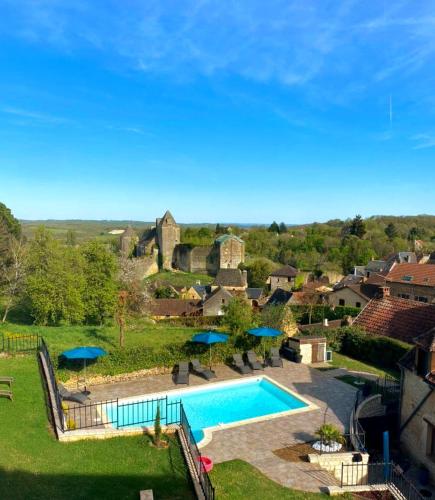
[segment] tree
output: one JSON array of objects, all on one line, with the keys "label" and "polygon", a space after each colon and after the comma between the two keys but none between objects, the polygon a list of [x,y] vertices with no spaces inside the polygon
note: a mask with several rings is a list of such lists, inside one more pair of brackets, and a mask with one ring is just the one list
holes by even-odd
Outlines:
[{"label": "tree", "polygon": [[235,297],[223,308],[225,313],[223,320],[224,325],[229,329],[231,333],[236,335],[244,332],[252,327],[253,319],[252,309],[249,303],[243,298],[239,297]]},{"label": "tree", "polygon": [[250,287],[259,288],[263,288],[269,275],[270,275],[274,267],[272,263],[266,259],[256,259],[250,264],[246,266],[248,273],[248,283]]},{"label": "tree", "polygon": [[125,290],[121,290],[118,294],[117,306],[116,308],[115,319],[118,325],[119,329],[119,344],[122,349],[124,347],[125,335],[125,326],[126,322],[127,310],[128,292]]},{"label": "tree", "polygon": [[29,304],[32,316],[37,324],[57,324],[62,321],[69,323],[80,323],[84,317],[83,293],[85,282],[83,274],[83,257],[77,249],[70,247],[62,247],[45,228],[41,227],[36,230],[34,239],[31,243],[28,254],[27,278],[25,284],[25,296]]},{"label": "tree", "polygon": [[5,307],[2,318],[2,324],[6,321],[9,311],[13,308],[15,300],[19,297],[23,290],[26,273],[26,248],[22,239],[23,238],[17,239],[11,236],[9,240],[8,258],[0,262],[0,289],[5,299]]},{"label": "tree", "polygon": [[352,235],[356,236],[361,239],[365,235],[366,231],[365,224],[361,216],[362,215],[356,215],[354,219],[351,222],[348,230],[350,235]]},{"label": "tree", "polygon": [[117,286],[116,282],[117,270],[117,264],[115,256],[107,249],[105,245],[97,241],[91,241],[84,246],[82,250],[84,261],[85,291],[84,289],[83,299],[85,307],[85,317],[88,322],[101,324],[109,317],[113,317],[117,298]]},{"label": "tree", "polygon": [[9,234],[18,239],[21,235],[21,226],[19,222],[13,215],[11,211],[7,206],[0,202],[0,220],[4,222],[5,227]]},{"label": "tree", "polygon": [[67,231],[66,238],[66,244],[71,246],[75,246],[77,244],[76,231],[70,229]]},{"label": "tree", "polygon": [[414,226],[409,230],[407,237],[408,241],[413,241],[417,239],[422,239],[424,236],[425,232],[424,230],[420,230],[418,227]]},{"label": "tree", "polygon": [[343,241],[342,256],[342,265],[343,273],[346,274],[352,272],[354,266],[359,265],[364,265],[374,257],[374,252],[370,241],[360,239],[356,236],[349,236]]},{"label": "tree", "polygon": [[397,238],[398,233],[397,229],[394,224],[390,222],[386,227],[385,229],[385,233],[389,240],[392,241],[396,236]]},{"label": "tree", "polygon": [[173,288],[169,286],[160,286],[158,287],[157,287],[154,293],[154,297],[157,299],[167,299],[174,298],[177,296],[176,295]]},{"label": "tree", "polygon": [[288,336],[292,336],[298,333],[298,329],[290,307],[285,305],[267,305],[262,309],[261,316],[261,324],[264,326],[276,329],[284,332]]},{"label": "tree", "polygon": [[284,222],[281,222],[279,226],[279,233],[282,234],[287,233],[287,227]]},{"label": "tree", "polygon": [[280,231],[278,224],[277,225],[276,221],[272,221],[274,222],[269,226],[268,231],[274,233],[279,233]]},{"label": "tree", "polygon": [[142,280],[142,276],[141,269],[136,260],[125,257],[121,257],[119,260],[119,271],[118,276],[120,288],[128,292],[127,308],[129,313],[142,315],[147,311],[147,307],[151,301],[151,294],[149,289],[150,285],[146,281]]}]

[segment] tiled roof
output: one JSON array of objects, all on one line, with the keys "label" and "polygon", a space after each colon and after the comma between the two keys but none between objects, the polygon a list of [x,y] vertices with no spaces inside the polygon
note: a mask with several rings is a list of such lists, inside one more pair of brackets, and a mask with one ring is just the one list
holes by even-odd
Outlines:
[{"label": "tiled roof", "polygon": [[430,352],[435,352],[435,327],[433,328],[432,328],[428,331],[420,335],[414,339],[414,342],[420,347]]},{"label": "tiled roof", "polygon": [[405,284],[428,286],[435,287],[435,267],[431,265],[412,263],[404,263],[402,264],[398,264],[392,268],[386,277],[386,280],[390,282],[407,283]]},{"label": "tiled roof", "polygon": [[201,300],[168,299],[154,299],[152,303],[148,307],[149,313],[153,316],[191,316],[200,312]]},{"label": "tiled roof", "polygon": [[213,283],[213,284],[218,286],[237,287],[241,287],[246,286],[244,275],[240,269],[220,269]]},{"label": "tiled roof", "polygon": [[277,288],[273,293],[267,302],[267,305],[283,305],[288,303],[288,302],[292,296],[292,292],[285,290],[281,288]]},{"label": "tiled roof", "polygon": [[365,284],[376,285],[381,285],[381,286],[385,285],[387,272],[380,272],[378,273],[372,273],[364,282]]},{"label": "tiled roof", "polygon": [[221,244],[231,239],[233,239],[241,243],[244,243],[243,240],[235,235],[231,234],[224,234],[216,238],[215,242]]},{"label": "tiled roof", "polygon": [[246,294],[247,298],[253,300],[257,300],[261,298],[263,294],[263,289],[261,288],[247,288],[246,290]]},{"label": "tiled roof", "polygon": [[297,274],[297,270],[293,267],[289,265],[287,265],[283,267],[274,271],[270,274],[270,276],[279,277],[295,277]]},{"label": "tiled roof", "polygon": [[372,299],[361,312],[354,321],[354,325],[364,328],[367,332],[378,335],[388,336],[405,342],[412,343],[414,338],[427,331],[431,328],[435,326],[435,305],[395,297],[387,296],[387,297]]}]

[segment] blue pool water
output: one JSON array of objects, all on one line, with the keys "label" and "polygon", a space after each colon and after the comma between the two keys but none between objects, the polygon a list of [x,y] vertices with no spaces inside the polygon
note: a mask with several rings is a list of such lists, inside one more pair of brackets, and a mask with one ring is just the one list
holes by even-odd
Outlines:
[{"label": "blue pool water", "polygon": [[[265,378],[254,378],[250,380],[240,381],[229,384],[213,384],[193,390],[172,392],[168,393],[168,402],[182,401],[183,407],[197,442],[204,438],[203,429],[216,426],[220,424],[228,424],[305,407],[309,405]],[[117,418],[119,427],[135,427],[140,425],[132,423],[138,421],[138,417],[132,409],[131,405],[119,406]],[[163,424],[166,417],[164,407],[161,407]],[[150,411],[155,415],[156,406]],[[110,409],[106,411],[111,419]],[[176,418],[176,414],[171,417]]]}]

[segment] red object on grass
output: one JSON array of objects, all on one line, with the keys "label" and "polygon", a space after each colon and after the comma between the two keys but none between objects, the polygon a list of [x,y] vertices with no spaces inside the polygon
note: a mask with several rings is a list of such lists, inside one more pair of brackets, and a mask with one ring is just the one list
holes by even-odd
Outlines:
[{"label": "red object on grass", "polygon": [[201,468],[203,472],[207,472],[207,473],[211,471],[213,467],[213,463],[212,459],[206,456],[201,456],[197,458],[199,459],[198,460],[201,464]]}]

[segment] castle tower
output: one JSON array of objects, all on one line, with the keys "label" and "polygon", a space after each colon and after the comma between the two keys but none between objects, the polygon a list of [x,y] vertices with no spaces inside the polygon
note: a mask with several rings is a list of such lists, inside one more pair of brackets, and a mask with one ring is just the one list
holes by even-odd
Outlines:
[{"label": "castle tower", "polygon": [[156,221],[157,241],[159,248],[159,254],[161,266],[164,269],[171,270],[173,259],[175,246],[180,243],[180,228],[170,212],[166,211],[162,218],[158,218]]},{"label": "castle tower", "polygon": [[123,257],[129,257],[134,252],[136,244],[138,243],[139,239],[136,233],[133,228],[129,225],[125,231],[121,234],[120,239],[120,252]]}]

